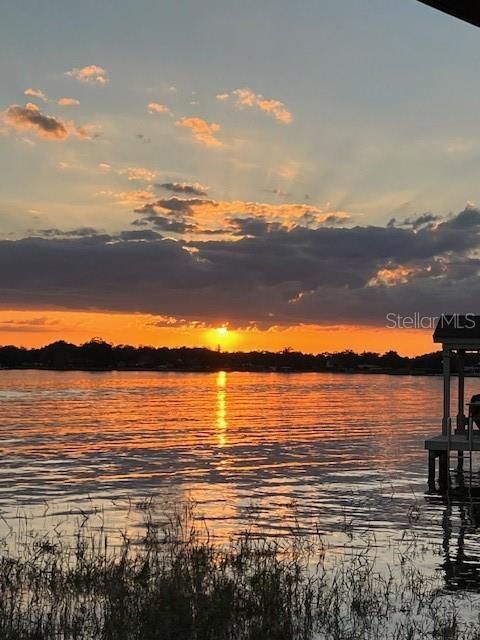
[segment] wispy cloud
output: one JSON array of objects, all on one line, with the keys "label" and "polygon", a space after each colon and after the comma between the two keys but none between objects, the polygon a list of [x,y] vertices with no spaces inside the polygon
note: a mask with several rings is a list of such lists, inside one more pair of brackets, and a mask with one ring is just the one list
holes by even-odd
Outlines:
[{"label": "wispy cloud", "polygon": [[17,319],[7,319],[0,321],[0,332],[7,332],[18,333],[22,332],[29,333],[27,332],[52,331],[58,329],[59,322],[56,320],[43,317],[33,317],[27,320]]},{"label": "wispy cloud", "polygon": [[285,179],[283,180],[291,181],[295,180],[301,170],[302,166],[300,162],[293,160],[289,160],[284,163],[277,168],[276,173],[279,177]]},{"label": "wispy cloud", "polygon": [[68,170],[69,170],[73,168],[73,166],[70,162],[64,161],[59,161],[57,164],[58,169],[63,170],[61,171]]},{"label": "wispy cloud", "polygon": [[121,173],[126,173],[129,181],[137,181],[152,182],[156,178],[157,174],[155,171],[142,167],[131,167]]},{"label": "wispy cloud", "polygon": [[134,190],[117,192],[109,190],[103,190],[97,193],[96,196],[109,198],[116,203],[121,205],[136,206],[142,203],[146,203],[152,201],[153,194],[151,190],[146,189],[142,190]]},{"label": "wispy cloud", "polygon": [[93,139],[97,135],[92,127],[88,125],[80,127],[78,127],[72,122],[67,122],[53,116],[43,114],[35,104],[31,103],[27,103],[25,107],[18,105],[10,105],[4,115],[4,120],[6,124],[18,131],[29,130],[35,133],[38,137],[50,140],[58,141],[62,141],[73,135],[85,139]]},{"label": "wispy cloud", "polygon": [[216,98],[221,101],[226,101],[232,97],[238,107],[257,108],[272,116],[274,119],[283,124],[291,124],[293,121],[293,115],[280,100],[268,99],[260,94],[255,94],[250,88],[243,88],[232,91],[231,93],[217,94]]},{"label": "wispy cloud", "polygon": [[24,92],[25,96],[38,98],[45,102],[49,101],[46,95],[42,90],[38,89],[31,88],[27,88]]},{"label": "wispy cloud", "polygon": [[215,136],[221,129],[220,125],[214,123],[210,123],[201,118],[195,117],[183,117],[175,123],[179,127],[190,129],[194,140],[209,147],[219,148],[225,145]]},{"label": "wispy cloud", "polygon": [[80,101],[78,99],[66,97],[62,97],[57,100],[57,104],[61,106],[76,106],[80,105]]},{"label": "wispy cloud", "polygon": [[97,65],[89,65],[81,68],[75,68],[65,73],[66,76],[72,77],[82,82],[94,84],[106,85],[109,81],[106,69]]}]

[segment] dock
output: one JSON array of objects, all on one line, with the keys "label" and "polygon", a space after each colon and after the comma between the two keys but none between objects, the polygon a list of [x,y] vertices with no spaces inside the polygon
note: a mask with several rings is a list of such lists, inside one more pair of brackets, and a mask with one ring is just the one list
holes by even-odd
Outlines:
[{"label": "dock", "polygon": [[[457,470],[462,472],[466,456],[471,470],[473,453],[480,450],[480,429],[475,425],[480,424],[480,397],[474,397],[469,403],[465,403],[465,357],[467,353],[480,353],[480,316],[471,314],[465,315],[452,314],[439,317],[433,336],[433,342],[442,344],[443,380],[443,415],[440,433],[425,440],[425,448],[428,452],[428,474],[429,490],[436,490],[436,462],[438,458],[438,480],[441,491],[448,491],[450,484],[450,465],[452,453],[457,459]],[[457,406],[453,416],[451,404],[452,362],[454,363],[457,373]]]}]

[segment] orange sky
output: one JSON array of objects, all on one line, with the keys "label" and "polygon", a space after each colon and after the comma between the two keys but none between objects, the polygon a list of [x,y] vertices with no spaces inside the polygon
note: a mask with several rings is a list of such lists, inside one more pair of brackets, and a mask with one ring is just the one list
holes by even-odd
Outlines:
[{"label": "orange sky", "polygon": [[76,343],[81,343],[97,337],[119,344],[166,346],[202,346],[217,348],[219,344],[223,350],[239,350],[244,351],[262,349],[276,351],[288,347],[310,353],[351,349],[359,352],[367,350],[381,352],[393,349],[404,355],[413,355],[436,350],[430,331],[378,328],[362,326],[345,326],[325,327],[308,325],[284,328],[273,328],[263,331],[257,329],[218,331],[213,328],[198,326],[178,326],[166,324],[158,326],[158,318],[150,315],[47,311],[27,311],[1,310],[0,315],[0,344],[13,344],[27,347],[40,346],[62,339]]}]

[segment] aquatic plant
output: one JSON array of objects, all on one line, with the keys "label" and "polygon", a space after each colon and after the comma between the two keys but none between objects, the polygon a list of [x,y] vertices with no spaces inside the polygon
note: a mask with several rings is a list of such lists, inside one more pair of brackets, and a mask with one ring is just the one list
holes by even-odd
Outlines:
[{"label": "aquatic plant", "polygon": [[425,577],[415,565],[416,543],[414,538],[395,549],[398,567],[378,569],[375,564],[375,545],[372,539],[362,546],[345,547],[342,554],[330,551],[319,536],[305,536],[296,531],[281,539],[271,539],[246,531],[226,543],[216,542],[195,518],[190,504],[169,514],[159,513],[148,502],[144,508],[144,522],[140,534],[129,536],[124,532],[120,541],[113,542],[105,529],[92,527],[88,517],[77,523],[73,537],[54,530],[48,534],[24,531],[22,536],[4,540],[0,558],[0,639],[5,640],[293,640],[364,640],[480,639],[480,627],[474,618],[468,619],[466,599],[460,594],[445,593],[437,577]]}]

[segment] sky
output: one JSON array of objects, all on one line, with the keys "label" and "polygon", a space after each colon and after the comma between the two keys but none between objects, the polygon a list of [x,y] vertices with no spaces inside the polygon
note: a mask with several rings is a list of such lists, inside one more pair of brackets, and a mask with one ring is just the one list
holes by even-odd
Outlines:
[{"label": "sky", "polygon": [[432,351],[430,324],[441,312],[476,312],[480,210],[479,30],[411,0],[305,0],[296,4],[282,0],[213,0],[65,2],[24,0],[2,5],[0,29],[0,343],[33,346],[64,338],[78,343],[96,336],[119,343],[221,347],[226,349],[291,348],[317,352],[345,349],[385,351],[394,348],[405,354]]}]

